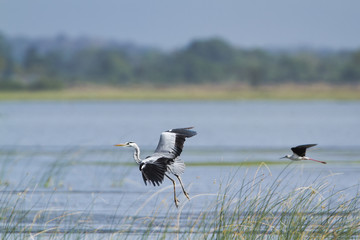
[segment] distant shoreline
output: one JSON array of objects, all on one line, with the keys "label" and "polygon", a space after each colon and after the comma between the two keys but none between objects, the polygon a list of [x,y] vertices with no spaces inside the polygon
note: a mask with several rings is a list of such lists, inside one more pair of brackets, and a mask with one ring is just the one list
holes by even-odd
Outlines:
[{"label": "distant shoreline", "polygon": [[225,85],[188,85],[163,87],[147,86],[116,87],[106,86],[87,86],[68,88],[61,90],[25,91],[0,91],[0,101],[17,100],[68,100],[72,101],[81,100],[182,100],[251,100],[360,100],[360,86],[338,86],[322,84],[310,85],[294,85],[288,84],[279,86],[261,86],[257,87]]}]

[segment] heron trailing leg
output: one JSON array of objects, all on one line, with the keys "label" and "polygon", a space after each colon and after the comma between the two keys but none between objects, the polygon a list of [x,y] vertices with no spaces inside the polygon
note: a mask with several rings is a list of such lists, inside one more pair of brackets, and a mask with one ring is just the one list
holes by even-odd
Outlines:
[{"label": "heron trailing leg", "polygon": [[174,180],[166,174],[164,175],[171,180],[173,184],[174,190],[174,199],[175,205],[178,209],[178,204],[179,202],[176,196],[176,185],[175,180]]},{"label": "heron trailing leg", "polygon": [[181,186],[184,194],[187,198],[189,201],[190,199],[188,193],[186,192],[181,179],[179,175],[174,174],[177,178],[178,179]]}]

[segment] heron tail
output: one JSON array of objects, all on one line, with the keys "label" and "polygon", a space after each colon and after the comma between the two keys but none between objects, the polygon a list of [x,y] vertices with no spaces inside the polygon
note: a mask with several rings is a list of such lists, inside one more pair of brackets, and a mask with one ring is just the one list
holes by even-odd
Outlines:
[{"label": "heron tail", "polygon": [[168,171],[175,175],[180,175],[184,173],[185,169],[185,163],[179,158],[175,158],[172,164],[170,164],[166,167],[168,167]]}]

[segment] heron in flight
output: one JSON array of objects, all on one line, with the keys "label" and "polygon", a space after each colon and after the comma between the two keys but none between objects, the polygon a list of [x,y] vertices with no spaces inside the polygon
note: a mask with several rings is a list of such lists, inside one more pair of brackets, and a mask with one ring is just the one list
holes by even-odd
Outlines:
[{"label": "heron in flight", "polygon": [[178,201],[175,188],[176,184],[174,179],[169,176],[171,174],[177,178],[182,188],[184,194],[189,200],[189,195],[185,190],[180,175],[184,173],[185,168],[185,164],[179,157],[182,151],[185,140],[196,135],[196,131],[191,130],[193,127],[183,128],[172,129],[162,132],[160,138],[158,145],[154,153],[144,159],[140,159],[140,149],[135,142],[127,142],[123,144],[117,144],[113,146],[121,146],[134,148],[134,152],[133,156],[135,161],[139,166],[145,185],[148,183],[159,186],[163,181],[165,176],[172,181],[174,189],[174,201],[177,208],[178,206]]},{"label": "heron in flight", "polygon": [[293,153],[292,155],[287,155],[281,158],[287,158],[294,161],[306,160],[310,160],[318,162],[324,164],[326,164],[326,162],[313,159],[305,156],[306,154],[306,149],[318,145],[316,144],[304,144],[306,145],[301,145],[291,148],[291,149]]}]

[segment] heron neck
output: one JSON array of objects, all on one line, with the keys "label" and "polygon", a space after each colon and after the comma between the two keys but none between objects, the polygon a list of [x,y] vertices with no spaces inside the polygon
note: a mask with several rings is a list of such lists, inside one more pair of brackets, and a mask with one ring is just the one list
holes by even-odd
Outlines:
[{"label": "heron neck", "polygon": [[136,144],[134,147],[134,152],[133,156],[136,163],[139,164],[141,163],[140,154],[140,149]]}]

